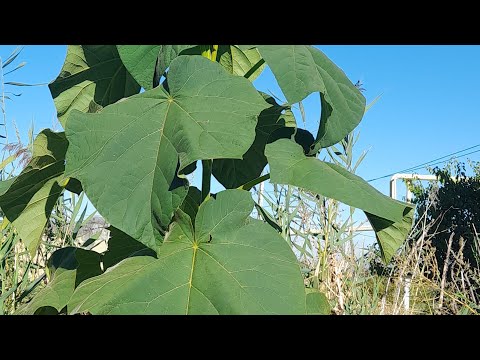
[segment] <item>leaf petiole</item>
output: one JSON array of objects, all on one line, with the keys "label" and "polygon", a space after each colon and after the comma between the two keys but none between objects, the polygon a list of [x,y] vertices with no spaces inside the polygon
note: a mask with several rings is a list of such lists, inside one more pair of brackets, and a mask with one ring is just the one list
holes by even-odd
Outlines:
[{"label": "leaf petiole", "polygon": [[206,200],[210,197],[211,178],[212,170],[212,166],[213,160],[209,159],[207,160],[202,160],[202,193],[201,191],[202,197],[202,202]]},{"label": "leaf petiole", "polygon": [[270,178],[270,174],[268,173],[250,181],[238,187],[237,189],[242,189],[248,191],[253,187],[258,184]]},{"label": "leaf petiole", "polygon": [[265,60],[262,58],[243,76],[248,79],[251,76],[265,63]]}]

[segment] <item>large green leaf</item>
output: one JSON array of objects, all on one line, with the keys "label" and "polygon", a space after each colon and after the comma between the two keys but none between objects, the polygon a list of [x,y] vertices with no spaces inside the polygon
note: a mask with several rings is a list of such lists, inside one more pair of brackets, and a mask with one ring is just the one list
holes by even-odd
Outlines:
[{"label": "large green leaf", "polygon": [[48,262],[48,268],[51,275],[47,286],[43,289],[27,304],[17,310],[16,314],[21,315],[31,315],[39,312],[45,307],[54,308],[59,313],[67,304],[74,291],[75,287],[83,281],[91,277],[97,276],[102,273],[100,266],[100,254],[92,251],[71,247],[67,247],[58,250],[52,254]]},{"label": "large green leaf", "polygon": [[[322,195],[342,202],[353,207],[364,210],[372,221],[372,226],[377,232],[377,236],[387,261],[391,255],[406,238],[411,226],[411,216],[413,208],[409,204],[394,200],[386,196],[367,183],[366,181],[335,164],[324,162],[313,157],[306,157],[301,146],[290,140],[282,139],[266,146],[266,155],[269,163],[271,174],[271,181],[275,183],[297,186]],[[388,226],[393,225],[395,230]]]},{"label": "large green leaf", "polygon": [[161,76],[169,66],[172,60],[181,54],[185,50],[195,47],[195,45],[117,45],[117,48],[123,63],[130,73],[142,87],[146,90],[152,89],[154,84],[155,71],[157,68],[157,73]]},{"label": "large green leaf", "polygon": [[296,132],[295,137],[296,141],[306,148],[308,153],[310,145],[313,143],[313,136],[308,131],[301,129],[296,129],[296,123],[289,108],[278,105],[272,97],[266,94],[261,93],[267,102],[273,106],[261,112],[257,122],[255,140],[246,153],[244,154],[242,159],[218,159],[213,162],[212,172],[216,179],[226,188],[236,188],[260,176],[262,171],[268,163],[264,153],[266,144],[274,141],[280,138],[290,138]]},{"label": "large green leaf", "polygon": [[251,69],[256,65],[257,65],[262,58],[257,48],[252,49],[242,50],[238,47],[234,45],[220,45],[218,52],[217,59],[220,64],[226,68],[229,73],[239,76],[244,76],[251,70],[254,72],[248,77],[250,81],[254,81],[261,73],[265,69],[265,64],[260,65],[257,69]]},{"label": "large green leaf", "polygon": [[17,177],[0,183],[0,207],[9,221],[14,225],[30,253],[33,257],[39,244],[48,219],[57,200],[63,190],[65,183],[63,176],[65,167],[65,154],[68,144],[64,133],[55,133],[48,129],[42,131],[33,142],[33,152],[31,161]]},{"label": "large green leaf", "polygon": [[87,311],[96,314],[304,314],[306,310],[304,285],[296,258],[287,243],[269,225],[249,217],[253,207],[253,200],[248,192],[240,190],[225,190],[201,205],[196,218],[194,230],[189,217],[180,210],[159,252],[159,258],[138,257],[126,259],[102,275],[83,282],[76,290],[69,304],[69,308],[72,313]]},{"label": "large green leaf", "polygon": [[156,256],[155,252],[148,248],[143,244],[137,241],[118,229],[111,226],[109,227],[110,237],[108,241],[108,248],[102,259],[103,263],[103,268],[104,270],[115,265],[126,258],[136,256]]},{"label": "large green leaf", "polygon": [[360,177],[335,164],[324,162],[316,158],[305,156],[301,146],[290,140],[281,139],[266,146],[266,154],[270,167],[272,183],[286,184],[301,187],[324,196],[338,200],[356,208],[362,209],[377,216],[394,221],[401,221],[406,208],[411,208],[408,204],[394,201],[377,190]]},{"label": "large green leaf", "polygon": [[254,141],[255,131],[258,116],[268,105],[247,79],[228,74],[220,65],[200,56],[180,56],[171,61],[169,73],[169,93],[161,86],[107,107],[97,114],[87,114],[72,112],[65,132],[70,143],[67,154],[67,174],[80,180],[89,199],[110,224],[155,250],[159,245],[175,211],[182,202],[187,192],[186,180],[177,179],[177,172],[199,159],[241,158]]},{"label": "large green leaf", "polygon": [[64,127],[69,114],[74,109],[84,112],[94,112],[125,97],[130,96],[139,92],[140,87],[128,72],[121,61],[115,45],[69,45],[65,62],[58,77],[48,85],[57,110],[57,115],[60,122]]},{"label": "large green leaf", "polygon": [[305,45],[259,45],[258,49],[275,76],[288,102],[292,104],[301,101],[313,92],[319,92],[321,97],[321,118],[320,125],[316,140],[316,146],[312,149],[312,153],[316,153],[318,149],[330,146],[340,141],[356,127],[363,117],[366,101],[364,97],[348,78],[343,71],[339,68],[318,49],[314,47]]}]

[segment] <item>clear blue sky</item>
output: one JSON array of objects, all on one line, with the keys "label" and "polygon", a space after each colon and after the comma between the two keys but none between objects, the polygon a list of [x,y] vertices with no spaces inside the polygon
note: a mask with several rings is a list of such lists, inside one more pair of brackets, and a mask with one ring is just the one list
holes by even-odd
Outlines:
[{"label": "clear blue sky", "polygon": [[[480,101],[480,46],[362,46],[325,46],[319,45],[320,49],[340,67],[354,83],[361,79],[368,103],[381,93],[382,97],[366,115],[357,129],[361,131],[360,139],[356,149],[357,155],[364,149],[371,149],[357,173],[367,180],[419,164],[480,143],[479,105]],[[47,86],[10,89],[23,95],[6,104],[8,120],[15,120],[25,140],[29,125],[34,119],[36,134],[43,128],[50,127],[55,123],[55,109]],[[47,83],[55,79],[61,69],[66,53],[66,46],[62,45],[50,46],[26,46],[16,62],[26,61],[27,65],[15,73],[8,75],[5,80],[32,83]],[[271,72],[267,70],[254,82],[258,89],[271,92],[283,98]],[[317,94],[312,94],[304,103],[308,120],[312,125],[319,122],[319,102]],[[388,195],[388,178],[371,183],[382,192]],[[0,55],[4,60],[15,47],[0,45]],[[467,157],[473,160],[480,160],[480,152]],[[57,130],[61,129],[57,122]]]}]

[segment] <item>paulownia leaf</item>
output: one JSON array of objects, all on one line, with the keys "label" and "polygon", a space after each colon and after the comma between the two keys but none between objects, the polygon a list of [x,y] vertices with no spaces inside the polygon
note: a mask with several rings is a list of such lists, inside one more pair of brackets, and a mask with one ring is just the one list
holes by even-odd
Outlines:
[{"label": "paulownia leaf", "polygon": [[55,133],[48,129],[42,131],[34,141],[32,159],[22,172],[16,177],[0,183],[0,207],[7,218],[17,230],[29,252],[33,257],[39,244],[48,219],[57,200],[63,190],[65,184],[64,175],[65,154],[68,144],[64,133]]},{"label": "paulownia leaf", "polygon": [[69,114],[73,109],[85,112],[96,112],[100,109],[121,99],[130,96],[139,92],[140,86],[127,71],[120,58],[115,45],[69,45],[65,62],[58,77],[48,85],[55,104],[59,121],[64,127]]},{"label": "paulownia leaf", "polygon": [[394,201],[377,190],[360,177],[349,172],[336,164],[324,162],[314,157],[306,157],[301,147],[293,141],[285,139],[281,139],[266,146],[266,154],[270,166],[272,183],[287,184],[304,188],[308,190],[340,201],[354,207],[362,209],[377,216],[394,221],[401,221],[406,207],[411,208],[406,204]]},{"label": "paulownia leaf", "polygon": [[313,289],[306,289],[306,310],[307,314],[312,315],[327,315],[331,314],[331,308],[328,300],[325,295],[317,290]]},{"label": "paulownia leaf", "polygon": [[179,56],[170,63],[169,78],[169,93],[161,86],[106,107],[99,114],[87,114],[72,112],[65,132],[70,143],[67,154],[67,174],[80,180],[86,194],[96,208],[110,224],[155,250],[161,242],[174,213],[185,197],[188,189],[186,180],[178,179],[177,173],[196,160],[226,158],[241,158],[254,141],[255,131],[258,116],[268,105],[247,79],[228,74],[220,65],[200,56]]},{"label": "paulownia leaf", "polygon": [[220,45],[219,48],[217,57],[220,64],[227,69],[229,73],[239,76],[244,76],[251,70],[254,72],[248,77],[250,81],[254,81],[261,73],[265,69],[265,64],[260,65],[257,69],[253,70],[251,69],[262,59],[258,49],[252,49],[242,50],[238,47],[234,45]]},{"label": "paulownia leaf", "polygon": [[323,148],[330,146],[340,141],[356,127],[363,117],[366,101],[361,93],[346,76],[344,72],[340,69],[318,49],[312,46],[302,45],[259,45],[258,49],[275,76],[288,102],[292,104],[301,101],[313,92],[319,92],[321,97],[321,118],[319,130],[316,139],[316,145],[312,150],[312,154]]},{"label": "paulownia leaf", "polygon": [[253,207],[253,200],[248,192],[240,190],[227,190],[217,194],[216,199],[211,198],[201,205],[196,218],[194,230],[189,217],[179,209],[176,218],[159,252],[159,258],[139,257],[126,259],[100,276],[85,281],[77,288],[68,305],[72,314],[86,311],[95,314],[306,314],[304,285],[297,261],[288,244],[269,225],[249,217]]},{"label": "paulownia leaf", "polygon": [[148,248],[143,244],[137,241],[115,227],[110,226],[109,229],[110,233],[110,237],[108,241],[108,248],[103,257],[103,266],[104,270],[115,265],[121,261],[129,257],[140,256],[151,256],[155,257],[156,253],[152,250]]},{"label": "paulownia leaf", "polygon": [[157,66],[157,73],[161,76],[169,66],[172,60],[174,59],[186,50],[191,49],[197,45],[117,45],[117,48],[123,63],[130,73],[145,90],[149,90],[153,88],[155,70]]},{"label": "paulownia leaf", "polygon": [[76,286],[86,279],[103,273],[100,267],[100,254],[92,251],[71,247],[67,247],[58,250],[51,256],[48,262],[48,268],[51,275],[47,286],[43,289],[27,304],[17,310],[16,314],[21,315],[29,315],[39,313],[46,307],[55,309],[58,314],[67,304]]},{"label": "paulownia leaf", "polygon": [[[324,162],[313,157],[305,156],[301,146],[290,140],[281,139],[265,147],[271,173],[271,181],[275,183],[297,186],[322,195],[342,202],[353,207],[364,210],[372,222],[372,226],[377,232],[377,238],[384,254],[384,258],[389,261],[393,252],[397,250],[400,244],[404,242],[411,227],[413,209],[411,205],[394,200],[386,196],[367,183],[366,181],[335,164]],[[394,228],[389,228],[390,224]]]},{"label": "paulownia leaf", "polygon": [[274,141],[280,138],[290,138],[296,130],[295,139],[305,147],[307,152],[314,140],[312,135],[308,131],[301,129],[295,129],[297,123],[289,117],[289,108],[277,104],[273,97],[260,92],[264,99],[273,106],[264,110],[260,114],[256,128],[255,140],[246,153],[244,154],[242,159],[218,159],[213,162],[212,173],[219,182],[226,188],[236,188],[260,176],[267,163],[267,159],[264,153],[266,144]]}]

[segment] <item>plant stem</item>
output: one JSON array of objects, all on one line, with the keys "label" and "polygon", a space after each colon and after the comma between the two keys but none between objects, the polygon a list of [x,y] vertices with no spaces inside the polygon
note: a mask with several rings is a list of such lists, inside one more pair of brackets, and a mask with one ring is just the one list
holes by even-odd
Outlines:
[{"label": "plant stem", "polygon": [[238,189],[242,189],[248,191],[254,186],[270,178],[270,173],[263,175],[246,183],[245,184],[238,187]]},{"label": "plant stem", "polygon": [[290,201],[292,194],[292,187],[289,185],[287,185],[287,190],[285,198],[285,207],[286,223],[284,229],[282,229],[282,231],[284,230],[285,231],[284,238],[288,241],[289,245],[291,241],[290,234],[290,222],[291,224],[290,217]]},{"label": "plant stem", "polygon": [[[209,159],[210,160],[202,160],[202,168],[203,166],[202,175],[202,202],[209,198],[210,194],[211,178],[212,166],[213,160]],[[218,45],[214,45],[212,46],[208,45],[202,52],[202,56],[203,56],[213,61],[217,60],[216,59],[216,55],[218,50]]]},{"label": "plant stem", "polygon": [[261,67],[265,62],[266,61],[262,58],[243,76],[248,79],[251,75]]},{"label": "plant stem", "polygon": [[201,193],[202,197],[202,202],[208,199],[210,196],[211,177],[213,160],[209,159],[210,160],[202,160],[202,191]]}]

